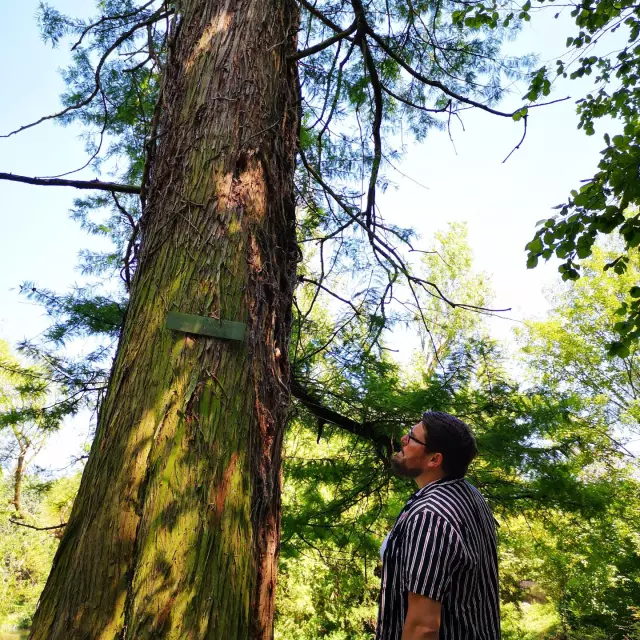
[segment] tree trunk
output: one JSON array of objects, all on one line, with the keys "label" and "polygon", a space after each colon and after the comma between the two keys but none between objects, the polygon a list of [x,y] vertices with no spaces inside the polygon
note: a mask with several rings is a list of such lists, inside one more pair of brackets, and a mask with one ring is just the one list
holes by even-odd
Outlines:
[{"label": "tree trunk", "polygon": [[18,518],[23,519],[24,515],[22,511],[22,487],[24,472],[24,466],[26,454],[25,448],[20,444],[20,450],[14,475],[14,496],[12,502],[15,508]]},{"label": "tree trunk", "polygon": [[[281,445],[289,396],[288,345],[297,256],[293,180],[298,131],[296,66],[286,60],[295,50],[299,11],[292,0],[184,0],[165,71],[163,111],[144,218],[140,261],[107,395],[100,411],[96,436],[75,504],[34,619],[30,638],[37,639],[264,638],[272,636],[280,520]],[[248,323],[244,343],[169,331],[164,326],[169,310]]]}]

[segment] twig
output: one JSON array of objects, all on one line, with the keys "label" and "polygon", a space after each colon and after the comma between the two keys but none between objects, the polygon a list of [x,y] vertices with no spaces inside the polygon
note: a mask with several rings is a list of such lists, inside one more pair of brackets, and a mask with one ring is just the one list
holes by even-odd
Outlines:
[{"label": "twig", "polygon": [[135,260],[137,252],[135,244],[139,228],[139,225],[134,221],[133,217],[122,205],[113,191],[112,196],[116,205],[119,210],[126,218],[131,228],[131,232],[125,252],[123,260],[124,264],[121,276],[124,273],[123,279],[125,283],[127,291],[130,291],[131,285],[131,263],[132,253]]},{"label": "twig", "polygon": [[319,11],[312,5],[306,0],[300,0],[300,4],[310,13],[316,17],[327,26],[337,33],[342,33],[343,29],[338,25],[325,16],[322,12]]},{"label": "twig", "polygon": [[527,129],[528,115],[523,116],[524,124],[524,129],[522,137],[518,144],[515,146],[503,161],[502,164],[506,163],[513,153],[520,148],[525,139],[527,133]]},{"label": "twig", "polygon": [[79,168],[65,172],[61,174],[49,176],[45,176],[42,178],[50,179],[59,178],[79,172],[88,167],[99,154],[103,146],[104,138],[109,122],[108,111],[104,94],[102,94],[103,100],[103,106],[104,120],[100,135],[100,139],[95,151],[87,161]]},{"label": "twig", "polygon": [[349,305],[357,316],[361,315],[361,311],[350,301],[340,296],[322,284],[314,280],[307,278],[304,276],[298,276],[298,280],[301,282],[305,282],[313,285],[320,289],[324,290],[327,293],[345,304]]},{"label": "twig", "polygon": [[114,16],[104,16],[96,22],[88,25],[81,34],[77,42],[71,47],[71,51],[76,50],[81,44],[84,38],[90,30],[101,25],[108,21],[123,20],[134,16],[141,12],[156,0],[149,0],[148,2],[132,12],[126,14],[122,14]]},{"label": "twig", "polygon": [[446,111],[450,108],[451,100],[448,101],[446,105],[441,108],[428,108],[410,101],[396,94],[383,84],[381,84],[381,89],[386,93],[395,99],[404,104],[410,107],[415,108],[419,110],[431,113],[441,113]]}]

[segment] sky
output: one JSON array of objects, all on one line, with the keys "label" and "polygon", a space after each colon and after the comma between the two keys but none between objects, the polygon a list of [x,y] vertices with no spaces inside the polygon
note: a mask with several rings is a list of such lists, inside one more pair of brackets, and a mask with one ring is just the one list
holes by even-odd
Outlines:
[{"label": "sky", "polygon": [[[416,245],[428,250],[434,233],[453,221],[467,221],[476,268],[492,278],[496,307],[513,309],[507,315],[516,320],[543,316],[548,304],[544,292],[557,282],[556,262],[527,271],[524,246],[534,235],[536,222],[549,217],[552,207],[566,200],[569,191],[594,173],[603,144],[604,129],[596,128],[596,136],[588,137],[576,129],[575,100],[586,92],[586,82],[571,82],[557,85],[551,99],[573,96],[571,100],[530,111],[527,138],[506,163],[502,162],[522,137],[522,124],[481,112],[466,112],[463,127],[455,121],[452,125],[453,144],[446,132],[432,131],[423,143],[411,145],[396,174],[390,176],[397,184],[378,199],[381,210],[387,220],[414,227],[423,239]],[[42,309],[18,296],[19,285],[26,280],[60,292],[81,279],[75,268],[79,249],[96,244],[67,215],[77,191],[65,188],[37,187],[0,180],[0,338],[14,344],[24,338],[32,338],[48,325]],[[68,43],[55,50],[40,40],[35,17],[38,2],[23,0],[18,3],[3,2],[0,7],[0,59],[8,63],[0,65],[0,134],[60,109],[59,95],[64,86],[58,72],[69,60]],[[79,168],[86,161],[79,129],[47,122],[7,139],[0,139],[0,171],[33,176],[51,176]],[[555,21],[547,11],[543,16],[537,15],[508,49],[511,54],[537,53],[543,63],[562,52],[567,37],[572,32],[566,15]],[[69,449],[88,434],[88,415],[82,414],[56,437],[38,463],[62,465]],[[84,15],[92,4],[81,0],[56,0],[55,8],[73,15]],[[515,322],[495,319],[490,326],[495,337],[508,341]],[[518,107],[521,89],[514,90],[502,107]],[[86,170],[75,177],[87,179],[98,177]]]}]

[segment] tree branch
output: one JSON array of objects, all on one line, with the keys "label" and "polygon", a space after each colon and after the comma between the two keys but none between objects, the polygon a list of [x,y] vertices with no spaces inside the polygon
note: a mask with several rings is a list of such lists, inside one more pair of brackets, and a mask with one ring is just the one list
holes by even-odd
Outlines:
[{"label": "tree branch", "polygon": [[342,33],[343,29],[328,18],[320,11],[318,10],[311,4],[306,0],[299,0],[301,5],[310,13],[316,17],[327,26],[337,33]]},{"label": "tree branch", "polygon": [[441,108],[428,108],[410,101],[400,96],[389,89],[385,85],[381,84],[381,89],[386,93],[395,99],[404,104],[410,107],[415,108],[422,111],[433,113],[442,113],[448,110],[451,104],[451,100],[448,101],[446,105]]},{"label": "tree branch", "polygon": [[319,52],[325,49],[339,41],[346,38],[356,31],[358,24],[356,20],[345,30],[337,33],[333,36],[307,49],[299,51],[295,54],[289,57],[289,61],[296,61]]},{"label": "tree branch", "polygon": [[484,104],[457,94],[440,82],[435,80],[430,79],[419,72],[412,67],[401,57],[394,52],[384,41],[384,40],[368,26],[367,32],[374,40],[377,44],[389,57],[395,61],[412,76],[419,81],[424,84],[438,89],[450,97],[455,99],[463,103],[468,104],[495,115],[511,118],[519,109],[512,112],[504,112],[493,109]]},{"label": "tree branch", "polygon": [[382,156],[382,147],[381,130],[383,114],[383,102],[381,86],[377,68],[370,51],[365,35],[370,30],[365,15],[361,0],[352,0],[352,5],[355,14],[358,27],[358,35],[357,40],[361,50],[365,66],[370,79],[373,92],[374,102],[372,129],[372,135],[374,143],[374,153],[369,181],[365,214],[366,221],[370,234],[373,230],[375,206],[376,187]]},{"label": "tree branch", "polygon": [[9,522],[13,523],[13,524],[35,530],[39,531],[43,531],[59,529],[64,527],[69,523],[63,523],[59,525],[44,527],[39,527],[31,525],[9,518]]},{"label": "tree branch", "polygon": [[345,304],[350,306],[356,315],[361,315],[361,311],[350,301],[340,296],[319,282],[313,280],[299,274],[298,278],[299,282],[305,282],[314,285],[318,289],[322,289],[330,295],[337,299]]},{"label": "tree branch", "polygon": [[0,180],[5,180],[18,182],[40,186],[63,186],[89,190],[91,189],[122,193],[135,194],[140,194],[140,187],[135,185],[127,185],[96,180],[70,180],[54,178],[43,178],[22,176],[10,173],[4,173],[0,172]]},{"label": "tree branch", "polygon": [[292,395],[302,403],[308,411],[321,420],[332,424],[352,434],[369,441],[380,447],[390,455],[393,448],[391,438],[378,433],[374,430],[374,423],[360,423],[340,414],[321,404],[320,400],[302,386],[298,380],[292,377],[291,384],[291,389]]}]

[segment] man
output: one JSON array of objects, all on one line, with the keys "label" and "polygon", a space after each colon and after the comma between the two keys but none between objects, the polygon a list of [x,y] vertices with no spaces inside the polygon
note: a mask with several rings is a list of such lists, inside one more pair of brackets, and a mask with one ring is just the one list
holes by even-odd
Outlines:
[{"label": "man", "polygon": [[498,579],[495,522],[486,502],[478,491],[464,479],[467,469],[477,452],[475,440],[468,426],[459,419],[442,412],[426,412],[423,417],[402,439],[402,450],[393,456],[391,463],[396,474],[415,479],[419,489],[409,499],[383,544],[381,555],[383,563],[379,613],[376,640],[500,640]]}]

